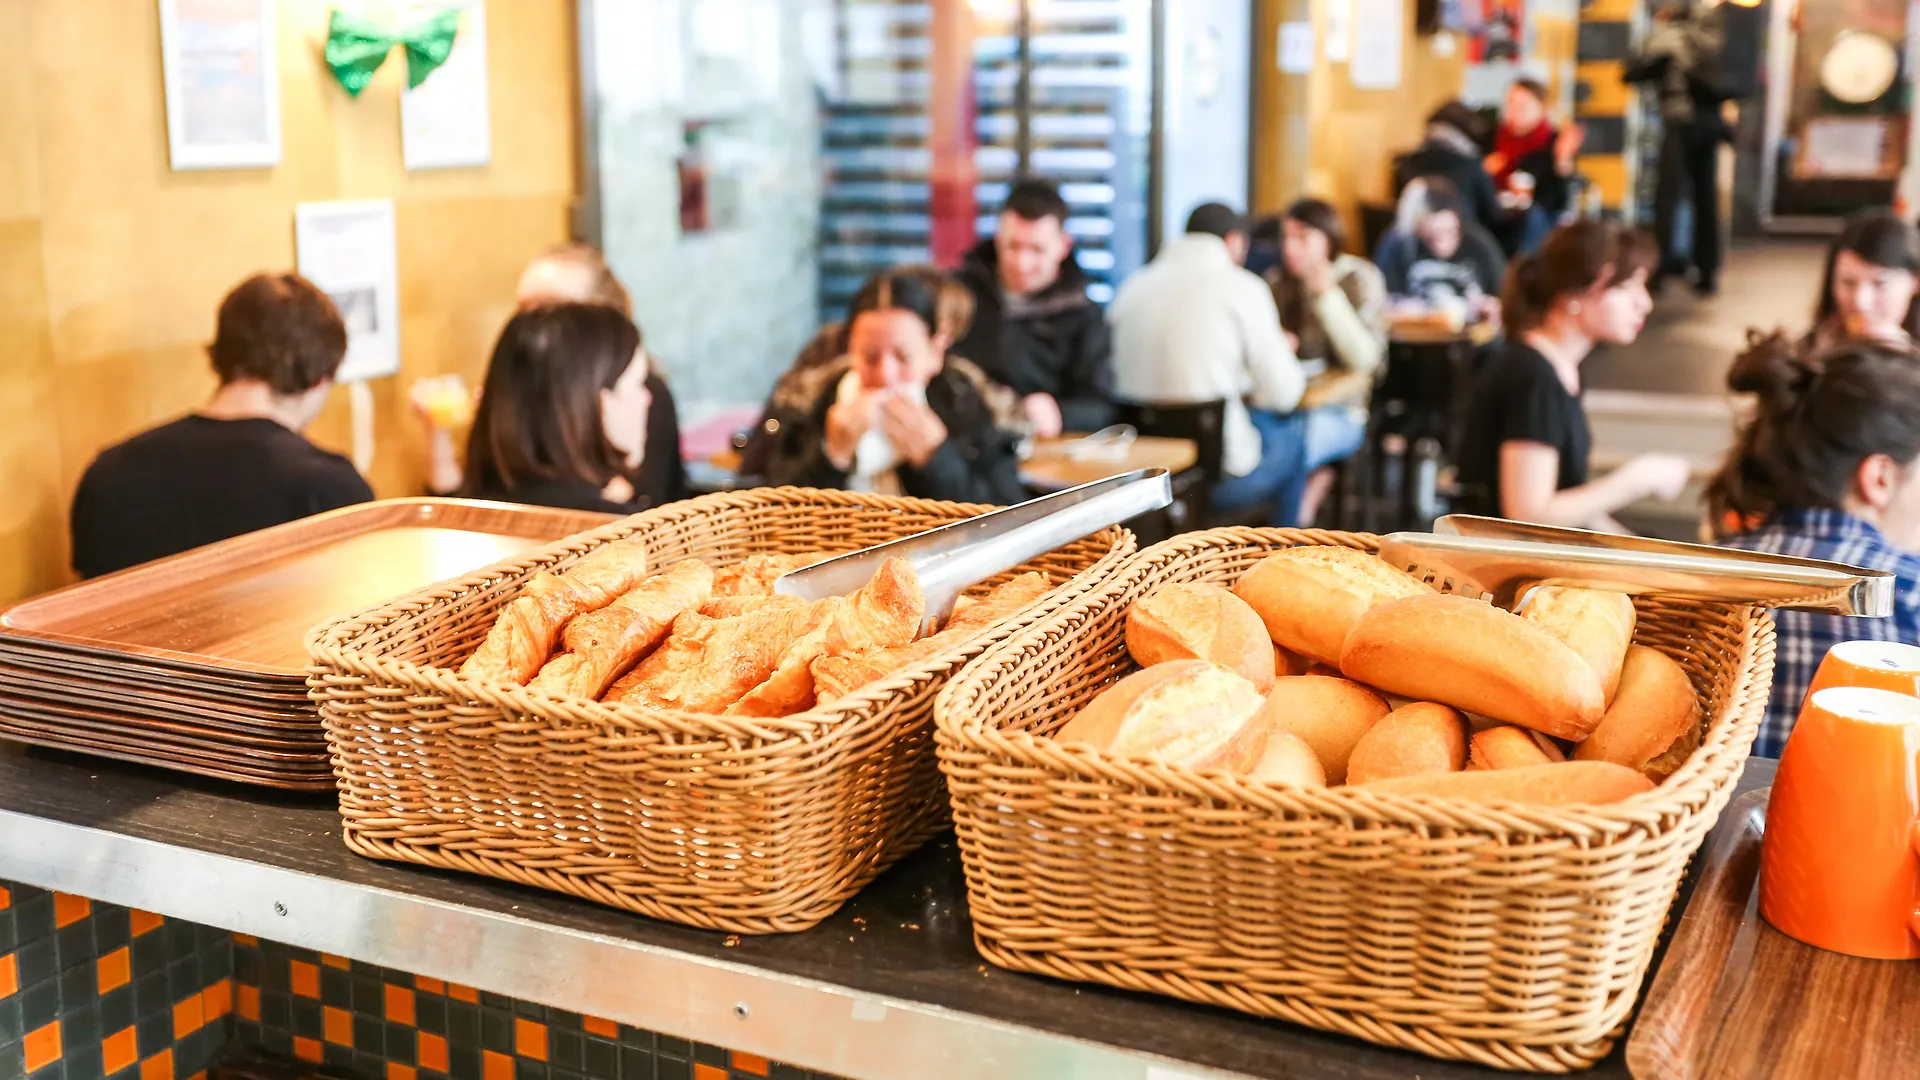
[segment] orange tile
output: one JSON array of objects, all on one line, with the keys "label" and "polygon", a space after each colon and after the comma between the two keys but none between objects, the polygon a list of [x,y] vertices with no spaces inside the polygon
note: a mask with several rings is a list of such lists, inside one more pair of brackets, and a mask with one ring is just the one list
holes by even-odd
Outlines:
[{"label": "orange tile", "polygon": [[479,1001],[477,989],[457,984],[449,983],[446,988],[449,996],[456,1000],[476,1005]]},{"label": "orange tile", "polygon": [[412,1067],[392,1062],[388,1062],[386,1066],[386,1080],[417,1080],[416,1070]]},{"label": "orange tile", "polygon": [[491,1051],[483,1051],[483,1080],[514,1080],[515,1070],[513,1059],[507,1055]]},{"label": "orange tile", "polygon": [[0,957],[0,1000],[15,993],[18,989],[17,961],[14,954],[10,953]]},{"label": "orange tile", "polygon": [[234,932],[231,937],[235,943],[256,948],[259,944],[258,938],[252,935]]},{"label": "orange tile", "polygon": [[583,1016],[582,1021],[583,1027],[587,1032],[610,1039],[618,1039],[618,1025],[612,1021],[601,1018],[589,1016]]},{"label": "orange tile", "polygon": [[103,1072],[110,1076],[134,1064],[138,1060],[135,1028],[127,1027],[103,1040],[102,1046],[103,1058]]},{"label": "orange tile", "polygon": [[6,888],[0,886],[0,910],[5,910],[9,907],[11,902],[10,893]]},{"label": "orange tile", "polygon": [[258,987],[243,985],[238,987],[236,998],[236,1010],[241,1019],[253,1022],[260,1022],[260,991]]},{"label": "orange tile", "polygon": [[300,1060],[317,1064],[323,1061],[323,1051],[322,1044],[316,1040],[301,1037],[297,1037],[293,1040],[295,1056]]},{"label": "orange tile", "polygon": [[207,1021],[211,1022],[225,1017],[232,1011],[233,997],[233,981],[228,978],[218,981],[205,989],[202,994],[204,1013]]},{"label": "orange tile", "polygon": [[97,965],[98,992],[103,995],[130,982],[130,949],[124,946],[100,958]]},{"label": "orange tile", "polygon": [[547,1061],[547,1033],[545,1025],[528,1019],[515,1017],[515,1047],[517,1055],[541,1062]]},{"label": "orange tile", "polygon": [[421,1031],[417,1036],[416,1060],[419,1067],[432,1072],[445,1073],[449,1071],[449,1053],[447,1041],[441,1036]]},{"label": "orange tile", "polygon": [[196,994],[175,1004],[173,1010],[174,1037],[177,1042],[205,1025],[206,1020],[203,999],[200,994]]},{"label": "orange tile", "polygon": [[90,915],[90,902],[88,898],[57,892],[53,896],[56,928],[64,928]]},{"label": "orange tile", "polygon": [[729,1080],[727,1070],[711,1065],[702,1063],[694,1065],[693,1080]]},{"label": "orange tile", "polygon": [[325,1041],[347,1047],[352,1047],[352,1023],[351,1014],[344,1009],[328,1006],[323,1009],[323,1030]]},{"label": "orange tile", "polygon": [[387,983],[384,988],[384,1012],[386,1020],[410,1026],[415,1025],[415,999],[413,990]]},{"label": "orange tile", "polygon": [[756,1076],[765,1077],[769,1076],[770,1066],[768,1059],[764,1057],[737,1051],[730,1051],[730,1068]]},{"label": "orange tile", "polygon": [[174,1065],[171,1049],[167,1049],[141,1063],[140,1076],[142,1080],[175,1080]]},{"label": "orange tile", "polygon": [[132,935],[138,937],[163,925],[164,919],[160,916],[138,909],[130,909],[130,923]]},{"label": "orange tile", "polygon": [[56,1020],[26,1035],[24,1042],[24,1059],[26,1072],[31,1073],[50,1063],[58,1060],[62,1055],[60,1023]]},{"label": "orange tile", "polygon": [[415,975],[415,986],[419,991],[444,995],[447,991],[447,985],[441,980]]},{"label": "orange tile", "polygon": [[320,996],[320,985],[318,969],[314,964],[294,959],[291,963],[290,975],[291,989],[297,995],[317,1000]]},{"label": "orange tile", "polygon": [[340,970],[350,970],[351,966],[350,961],[345,958],[330,954],[322,954],[322,963],[327,966]]}]

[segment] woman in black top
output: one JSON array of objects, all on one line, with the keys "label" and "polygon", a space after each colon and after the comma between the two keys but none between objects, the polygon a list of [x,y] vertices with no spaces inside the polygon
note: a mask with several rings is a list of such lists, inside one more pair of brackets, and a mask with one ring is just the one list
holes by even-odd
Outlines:
[{"label": "woman in black top", "polygon": [[1555,230],[1537,253],[1517,259],[1508,275],[1503,300],[1509,336],[1473,388],[1459,468],[1465,502],[1476,511],[1519,521],[1621,531],[1612,514],[1648,495],[1670,500],[1679,494],[1690,476],[1685,461],[1672,455],[1643,454],[1597,480],[1589,478],[1590,434],[1581,400],[1580,366],[1598,344],[1631,344],[1652,308],[1645,282],[1658,254],[1649,236],[1611,223],[1584,220]]}]

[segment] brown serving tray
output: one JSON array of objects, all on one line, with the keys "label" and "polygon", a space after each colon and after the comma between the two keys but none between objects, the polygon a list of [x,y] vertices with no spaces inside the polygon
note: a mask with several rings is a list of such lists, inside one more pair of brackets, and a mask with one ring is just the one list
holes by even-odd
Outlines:
[{"label": "brown serving tray", "polygon": [[140,714],[169,714],[190,723],[215,717],[239,725],[276,727],[290,733],[320,731],[317,710],[311,704],[291,701],[273,706],[259,705],[237,695],[224,700],[193,696],[168,690],[143,688],[117,688],[96,681],[26,672],[0,665],[0,701],[10,697],[28,698],[41,703]]},{"label": "brown serving tray", "polygon": [[232,677],[189,671],[184,668],[150,664],[126,654],[110,657],[70,652],[59,646],[40,647],[37,642],[23,648],[18,640],[0,638],[0,664],[41,675],[92,680],[105,680],[114,685],[159,690],[223,702],[237,698],[274,707],[295,707],[309,699],[303,683],[249,676]]},{"label": "brown serving tray", "polygon": [[247,785],[302,792],[328,792],[335,788],[332,776],[323,777],[317,772],[279,772],[248,769],[214,757],[175,757],[156,755],[122,741],[85,739],[63,734],[51,738],[35,729],[19,727],[0,717],[0,736],[19,743],[184,772]]},{"label": "brown serving tray", "polygon": [[169,737],[207,746],[228,743],[317,757],[328,755],[323,731],[315,722],[307,732],[243,726],[227,720],[190,720],[163,715],[102,710],[62,703],[50,703],[0,694],[0,715],[32,720],[54,726],[72,722],[78,728],[115,732],[130,738]]},{"label": "brown serving tray", "polygon": [[51,592],[0,611],[0,639],[88,654],[178,665],[192,672],[214,670],[294,682],[305,679],[304,636],[309,629],[341,614],[364,609],[430,583],[456,576],[613,520],[604,514],[462,500],[408,498],[362,504],[245,535]]},{"label": "brown serving tray", "polygon": [[1734,800],[1723,819],[1719,839],[1706,855],[1699,881],[1641,1009],[1624,1054],[1630,1071],[1639,1080],[1724,1080],[1763,1076],[1778,1080],[1912,1076],[1920,1066],[1920,966],[1914,962],[1863,959],[1823,950],[1788,937],[1764,921],[1758,910],[1759,868],[1768,790],[1750,792]]}]

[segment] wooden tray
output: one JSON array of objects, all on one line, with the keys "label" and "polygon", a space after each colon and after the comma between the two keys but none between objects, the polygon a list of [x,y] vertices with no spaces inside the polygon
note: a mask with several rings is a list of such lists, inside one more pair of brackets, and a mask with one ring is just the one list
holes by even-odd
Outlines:
[{"label": "wooden tray", "polygon": [[259,727],[248,727],[226,720],[187,720],[155,713],[131,713],[99,710],[59,703],[47,703],[0,694],[0,715],[52,725],[71,724],[78,729],[113,732],[128,738],[160,737],[184,740],[207,747],[225,743],[324,758],[328,755],[323,730],[316,718],[308,731],[290,731]]},{"label": "wooden tray", "polygon": [[213,675],[149,662],[123,654],[112,656],[73,652],[58,646],[42,646],[38,641],[22,648],[19,642],[0,637],[0,664],[51,677],[109,681],[113,685],[155,690],[225,702],[240,696],[258,704],[281,707],[297,707],[309,701],[304,684],[262,677]]},{"label": "wooden tray", "polygon": [[412,498],[361,504],[227,540],[45,594],[0,611],[0,640],[181,665],[192,671],[220,670],[301,682],[305,677],[304,635],[312,626],[614,520],[605,514],[458,500]]},{"label": "wooden tray", "polygon": [[1758,913],[1758,882],[1768,789],[1744,794],[1730,804],[1693,894],[1641,1010],[1625,1051],[1627,1066],[1638,1080],[1717,1080],[1753,1077],[1824,1080],[1920,1075],[1920,964],[1856,958],[1808,946],[1774,929]]},{"label": "wooden tray", "polygon": [[0,701],[17,697],[44,704],[145,715],[168,715],[190,723],[210,718],[249,727],[272,727],[291,734],[320,731],[317,709],[310,703],[289,702],[276,707],[262,706],[236,693],[223,700],[187,695],[159,689],[123,688],[116,691],[108,684],[24,671],[0,665]]},{"label": "wooden tray", "polygon": [[0,716],[0,736],[22,743],[187,772],[238,782],[299,790],[322,790],[334,786],[329,769],[318,767],[285,768],[235,759],[214,748],[204,752],[189,752],[111,736],[81,735],[65,729],[50,732],[35,725]]}]

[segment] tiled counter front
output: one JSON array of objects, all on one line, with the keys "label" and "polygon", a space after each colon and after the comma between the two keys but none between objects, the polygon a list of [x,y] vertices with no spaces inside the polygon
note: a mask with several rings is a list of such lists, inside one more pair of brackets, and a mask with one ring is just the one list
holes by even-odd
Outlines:
[{"label": "tiled counter front", "polygon": [[763,1058],[669,1037],[405,973],[79,898],[0,881],[0,1080],[199,1080],[228,1049],[255,1046],[371,1080],[832,1080]]}]

